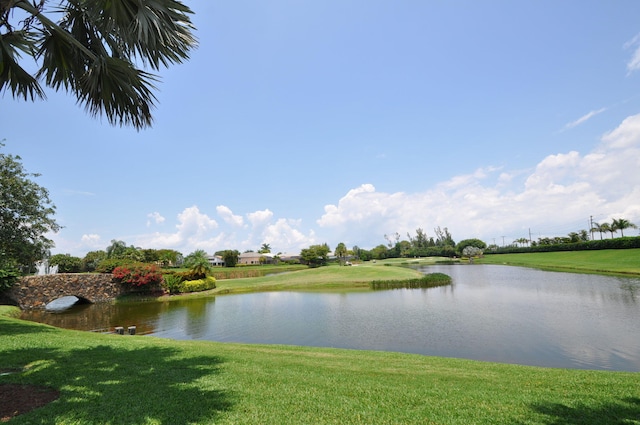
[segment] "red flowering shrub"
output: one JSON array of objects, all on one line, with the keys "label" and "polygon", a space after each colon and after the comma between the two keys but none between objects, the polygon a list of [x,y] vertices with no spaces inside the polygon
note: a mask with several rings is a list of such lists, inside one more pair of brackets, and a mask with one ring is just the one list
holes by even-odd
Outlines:
[{"label": "red flowering shrub", "polygon": [[125,266],[120,266],[115,268],[112,273],[114,278],[122,283],[126,283],[138,287],[150,285],[159,284],[162,282],[162,274],[154,264],[132,264]]}]

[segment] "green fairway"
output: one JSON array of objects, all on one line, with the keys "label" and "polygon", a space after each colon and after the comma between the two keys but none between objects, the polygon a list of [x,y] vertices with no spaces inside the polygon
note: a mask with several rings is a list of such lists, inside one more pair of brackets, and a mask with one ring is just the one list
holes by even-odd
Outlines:
[{"label": "green fairway", "polygon": [[[167,340],[149,337],[109,335],[64,330],[0,316],[0,369],[14,372],[0,375],[0,383],[18,383],[53,387],[61,392],[60,400],[11,420],[11,424],[91,425],[208,424],[596,424],[637,424],[640,420],[640,374],[633,373],[548,369],[381,352]],[[11,309],[0,307],[0,315]]]},{"label": "green fairway", "polygon": [[[370,281],[381,280],[400,280],[417,278],[424,274],[413,269],[402,267],[385,267],[383,263],[368,263],[351,266],[340,266],[336,265],[292,271],[260,277],[256,277],[218,280],[216,289],[206,292],[205,295],[258,291],[281,290],[343,290],[368,289]],[[198,296],[196,293],[190,296]]]},{"label": "green fairway", "polygon": [[487,264],[504,264],[554,270],[576,272],[640,275],[640,249],[621,249],[617,250],[599,250],[533,253],[501,254],[487,255],[476,262]]}]

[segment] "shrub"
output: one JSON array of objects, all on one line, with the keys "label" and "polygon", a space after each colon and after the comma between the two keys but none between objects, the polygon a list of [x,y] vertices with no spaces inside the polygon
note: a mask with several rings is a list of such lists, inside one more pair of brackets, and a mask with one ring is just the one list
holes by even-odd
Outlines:
[{"label": "shrub", "polygon": [[128,259],[120,259],[110,258],[100,261],[95,269],[96,272],[101,273],[111,273],[118,267],[122,267],[138,264]]},{"label": "shrub", "polygon": [[198,292],[212,289],[216,288],[216,279],[210,276],[208,276],[202,279],[192,280],[187,280],[182,282],[179,286],[179,291],[184,293],[189,292]]},{"label": "shrub", "polygon": [[180,287],[184,279],[178,274],[170,273],[172,274],[166,274],[163,276],[164,282],[164,286],[169,293],[172,294],[180,293]]},{"label": "shrub", "polygon": [[11,288],[19,278],[20,274],[16,269],[10,268],[6,268],[2,267],[4,268],[0,268],[0,293]]},{"label": "shrub", "polygon": [[68,254],[57,254],[49,257],[49,265],[58,265],[58,273],[77,273],[81,272],[83,266],[83,262],[81,258],[72,256]]},{"label": "shrub", "polygon": [[113,271],[113,275],[115,279],[122,283],[124,283],[139,287],[147,287],[160,284],[163,278],[161,273],[155,265],[147,264],[132,264],[127,266],[122,266],[116,267]]}]

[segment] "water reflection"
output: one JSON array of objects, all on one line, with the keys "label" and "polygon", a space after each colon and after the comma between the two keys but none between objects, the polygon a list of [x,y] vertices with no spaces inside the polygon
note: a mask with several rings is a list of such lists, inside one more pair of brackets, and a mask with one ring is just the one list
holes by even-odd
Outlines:
[{"label": "water reflection", "polygon": [[640,309],[638,305],[639,279],[548,272],[514,267],[481,265],[431,266],[425,272],[441,272],[451,276],[454,284],[438,288],[342,293],[269,292],[135,304],[78,306],[63,314],[36,312],[25,313],[24,318],[68,328],[91,330],[136,325],[139,332],[169,338],[336,347],[407,352],[441,356],[555,367],[640,371]]}]

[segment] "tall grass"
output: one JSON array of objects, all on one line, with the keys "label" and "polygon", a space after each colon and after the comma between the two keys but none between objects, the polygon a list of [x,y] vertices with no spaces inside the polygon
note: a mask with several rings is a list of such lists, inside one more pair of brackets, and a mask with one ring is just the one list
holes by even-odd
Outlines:
[{"label": "tall grass", "polygon": [[375,280],[370,283],[370,287],[375,290],[395,289],[404,288],[408,289],[427,288],[442,286],[451,284],[452,280],[448,275],[441,273],[430,273],[420,277],[410,279],[396,280]]}]

